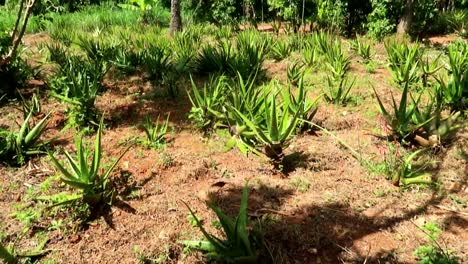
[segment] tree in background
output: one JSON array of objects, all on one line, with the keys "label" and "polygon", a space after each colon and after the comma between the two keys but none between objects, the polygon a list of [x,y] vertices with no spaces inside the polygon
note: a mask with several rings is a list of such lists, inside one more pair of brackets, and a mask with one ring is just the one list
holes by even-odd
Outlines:
[{"label": "tree in background", "polygon": [[182,28],[182,22],[180,12],[181,12],[180,7],[180,0],[171,0],[171,15],[170,34],[172,35],[176,32],[181,30]]},{"label": "tree in background", "polygon": [[0,71],[2,71],[2,68],[7,66],[14,59],[17,54],[17,51],[20,44],[23,36],[26,29],[27,24],[36,0],[19,0],[19,7],[15,23],[12,31],[10,36],[6,38],[6,41],[3,41],[6,47],[0,47]]}]

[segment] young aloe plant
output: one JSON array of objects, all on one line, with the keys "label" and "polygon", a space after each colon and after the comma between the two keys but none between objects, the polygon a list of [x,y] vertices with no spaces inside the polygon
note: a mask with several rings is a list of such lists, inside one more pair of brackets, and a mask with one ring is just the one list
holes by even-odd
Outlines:
[{"label": "young aloe plant", "polygon": [[192,105],[189,117],[195,124],[198,128],[205,130],[211,127],[215,126],[216,122],[224,118],[224,116],[221,109],[226,99],[227,82],[225,76],[219,76],[221,77],[211,78],[208,84],[205,85],[202,91],[198,89],[193,79],[191,79],[193,95],[187,94]]},{"label": "young aloe plant", "polygon": [[221,261],[229,263],[256,263],[258,257],[255,243],[256,238],[249,230],[247,226],[248,219],[247,215],[248,195],[248,188],[246,184],[243,189],[239,213],[236,218],[232,218],[223,213],[221,209],[211,204],[210,207],[216,214],[222,227],[226,237],[224,240],[208,233],[208,232],[203,226],[201,222],[191,208],[185,203],[194,221],[203,234],[206,240],[196,241],[181,241],[186,247],[206,252],[206,256],[212,260]]},{"label": "young aloe plant", "polygon": [[48,142],[37,143],[39,139],[46,129],[49,113],[33,127],[31,129],[29,122],[33,114],[31,110],[21,125],[20,130],[16,133],[4,130],[0,130],[0,156],[3,161],[12,162],[20,165],[24,164],[29,156],[33,155],[42,154],[44,149]]},{"label": "young aloe plant", "polygon": [[452,111],[464,110],[468,109],[468,44],[460,42],[449,45],[448,49],[449,63],[449,67],[448,71],[449,73],[447,77],[448,81],[446,85],[444,81],[439,80],[439,84],[442,86],[442,90],[445,103],[450,107]]},{"label": "young aloe plant", "polygon": [[357,36],[356,39],[351,42],[351,49],[355,50],[359,56],[361,56],[365,64],[366,64],[370,61],[371,55],[371,49],[370,44],[364,42],[361,38],[362,37]]},{"label": "young aloe plant", "polygon": [[417,98],[412,100],[412,103],[408,103],[410,95],[409,92],[408,83],[406,83],[401,96],[400,101],[398,105],[392,93],[392,111],[388,111],[384,106],[374,87],[374,91],[378,102],[379,109],[391,130],[395,138],[403,142],[403,143],[407,143],[414,140],[415,133],[417,129],[425,125],[431,121],[431,119],[425,121],[421,123],[414,123],[414,119],[413,117],[415,113],[421,97],[420,93]]},{"label": "young aloe plant", "polygon": [[155,123],[151,122],[151,119],[147,115],[145,121],[143,125],[144,130],[147,137],[147,140],[146,145],[150,148],[157,148],[161,146],[164,142],[164,136],[166,135],[168,126],[169,118],[170,115],[168,115],[166,121],[161,124],[159,122],[159,115]]},{"label": "young aloe plant", "polygon": [[1,244],[0,245],[0,260],[2,260],[6,262],[4,263],[11,264],[16,263],[18,262],[18,258],[6,248]]},{"label": "young aloe plant", "polygon": [[40,114],[42,109],[41,108],[41,104],[37,95],[38,94],[34,94],[31,99],[32,100],[28,101],[20,94],[22,100],[23,114],[25,119],[29,113],[32,112],[33,116],[36,116]]},{"label": "young aloe plant", "polygon": [[411,47],[404,43],[392,43],[386,42],[385,45],[389,61],[389,68],[391,72],[394,82],[401,87],[405,87],[406,83],[410,86],[417,83],[419,80],[418,72],[420,60],[420,46],[417,44]]},{"label": "young aloe plant", "polygon": [[421,76],[423,87],[430,87],[429,78],[432,76],[443,66],[439,66],[439,60],[441,56],[441,54],[435,58],[435,59],[430,62],[428,57],[425,58],[425,60],[421,59],[421,72],[422,70]]},{"label": "young aloe plant", "polygon": [[304,65],[298,62],[296,62],[288,66],[287,71],[287,77],[289,82],[293,85],[297,85],[300,79],[304,76],[305,72]]},{"label": "young aloe plant", "polygon": [[401,185],[418,184],[428,184],[432,183],[431,174],[425,171],[429,164],[415,164],[414,160],[425,150],[421,149],[412,153],[405,158],[400,166],[400,169],[395,174],[392,179],[392,183],[397,186]]},{"label": "young aloe plant", "polygon": [[304,88],[304,84],[303,77],[301,77],[298,82],[296,95],[293,93],[290,86],[288,90],[282,89],[282,94],[283,102],[286,102],[289,107],[289,112],[294,113],[299,111],[303,114],[298,118],[300,118],[298,127],[299,126],[303,132],[312,128],[310,123],[317,112],[318,108],[317,103],[321,96],[321,95],[317,97],[312,101],[309,100],[306,89]]},{"label": "young aloe plant", "polygon": [[329,102],[339,105],[345,105],[350,99],[349,94],[355,83],[355,78],[351,80],[348,76],[338,77],[338,78],[331,76],[327,76],[327,88],[322,90],[324,95],[325,95],[325,99]]},{"label": "young aloe plant", "polygon": [[69,203],[74,201],[80,199],[91,206],[96,206],[103,201],[108,203],[112,202],[112,197],[113,191],[108,184],[109,182],[109,176],[112,171],[131,146],[124,150],[123,152],[103,174],[98,173],[101,163],[102,152],[101,145],[101,141],[103,122],[102,118],[97,132],[93,156],[91,163],[89,165],[90,151],[83,146],[82,138],[77,138],[76,143],[77,152],[75,160],[70,153],[66,151],[63,151],[69,164],[70,169],[66,169],[51,152],[47,152],[54,165],[62,174],[61,180],[66,184],[80,191],[79,195],[71,196],[71,198],[60,203],[60,204]]},{"label": "young aloe plant", "polygon": [[265,105],[263,115],[266,122],[266,127],[260,126],[237,109],[233,108],[238,116],[242,119],[245,124],[253,133],[258,141],[263,144],[263,153],[272,160],[273,165],[277,167],[280,165],[284,156],[283,149],[288,146],[288,141],[293,134],[297,125],[299,116],[303,115],[301,110],[291,113],[288,102],[283,106],[283,110],[280,114],[276,102],[276,96],[271,96],[269,100],[265,101]]},{"label": "young aloe plant", "polygon": [[280,61],[288,57],[291,52],[292,49],[290,43],[286,40],[279,40],[272,46],[271,51],[271,53],[274,60],[279,61]]}]

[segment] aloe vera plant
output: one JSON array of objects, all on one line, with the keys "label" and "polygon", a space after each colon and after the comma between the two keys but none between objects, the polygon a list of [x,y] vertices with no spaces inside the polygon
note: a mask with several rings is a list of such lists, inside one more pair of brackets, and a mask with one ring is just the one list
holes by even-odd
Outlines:
[{"label": "aloe vera plant", "polygon": [[18,258],[13,254],[6,248],[1,244],[0,245],[0,259],[4,261],[6,262],[4,263],[11,264],[16,263],[18,262]]},{"label": "aloe vera plant", "polygon": [[429,57],[426,57],[425,60],[421,58],[421,78],[423,87],[430,87],[429,78],[435,74],[441,67],[440,65],[439,67],[439,61],[441,54],[431,61],[429,61]]},{"label": "aloe vera plant", "polygon": [[91,206],[96,206],[103,202],[111,203],[113,192],[109,184],[109,178],[110,174],[118,163],[129,149],[130,149],[131,145],[125,149],[122,153],[102,175],[100,172],[102,154],[101,141],[102,134],[103,120],[102,118],[97,133],[93,153],[93,157],[91,163],[89,163],[90,151],[83,146],[83,141],[80,137],[76,139],[76,150],[77,148],[76,158],[73,158],[71,154],[67,151],[64,151],[65,156],[69,165],[69,169],[62,165],[56,157],[50,152],[47,152],[53,164],[62,174],[62,182],[79,191],[79,195],[70,195],[69,198],[64,201],[60,202],[60,204],[70,203],[80,199]]},{"label": "aloe vera plant", "polygon": [[[419,124],[413,124],[413,116],[415,112],[420,99],[420,94],[415,100],[414,98],[413,103],[409,103],[410,98],[408,83],[407,83],[404,88],[399,102],[397,103],[393,95],[391,96],[392,100],[392,111],[388,111],[383,104],[374,87],[374,90],[378,103],[379,108],[382,114],[396,139],[400,140],[407,143],[414,139],[414,134],[416,130],[426,124],[425,123]],[[426,120],[425,122],[430,122],[430,120]]]},{"label": "aloe vera plant", "polygon": [[355,79],[351,80],[348,75],[350,67],[350,59],[343,52],[341,48],[341,43],[339,40],[335,40],[331,46],[326,50],[326,64],[328,71],[326,78],[327,85],[323,92],[327,101],[340,105],[344,105],[348,102],[349,98],[348,96],[355,83]]},{"label": "aloe vera plant", "polygon": [[221,261],[229,263],[255,263],[258,257],[256,240],[258,240],[248,228],[247,206],[248,204],[248,188],[246,184],[243,189],[239,212],[236,218],[229,217],[219,208],[211,204],[210,208],[214,211],[217,216],[225,234],[225,239],[219,238],[209,233],[204,227],[192,209],[185,203],[196,225],[202,232],[206,240],[196,240],[198,241],[187,240],[181,241],[182,244],[189,248],[198,250],[206,253],[206,256],[211,260]]},{"label": "aloe vera plant", "polygon": [[226,99],[225,94],[227,90],[227,86],[226,77],[220,76],[215,78],[211,78],[208,84],[204,86],[202,92],[198,89],[193,79],[191,79],[193,96],[189,92],[188,96],[192,106],[189,117],[196,126],[201,129],[206,130],[211,127],[215,126],[218,120],[223,119],[222,108]]},{"label": "aloe vera plant", "polygon": [[400,169],[396,172],[392,178],[392,183],[397,186],[401,185],[420,184],[428,184],[432,183],[431,177],[431,173],[426,172],[427,168],[431,164],[422,162],[424,163],[416,164],[415,159],[425,150],[421,149],[414,152],[408,155],[402,162],[400,166]]},{"label": "aloe vera plant", "polygon": [[38,95],[35,93],[29,101],[27,100],[20,94],[20,96],[22,100],[22,107],[24,118],[26,118],[29,113],[32,113],[34,117],[40,114],[42,110],[40,101],[39,100]]},{"label": "aloe vera plant", "polygon": [[279,40],[272,46],[271,51],[271,55],[274,60],[279,61],[280,61],[288,57],[292,50],[292,49],[289,42],[286,40]]},{"label": "aloe vera plant", "polygon": [[420,46],[417,44],[411,47],[404,43],[395,43],[385,42],[385,48],[387,52],[389,63],[389,68],[391,72],[394,82],[401,87],[405,87],[405,83],[411,86],[415,84],[419,81],[419,77],[418,73],[420,61]]},{"label": "aloe vera plant", "polygon": [[449,73],[446,79],[448,79],[447,84],[443,80],[439,80],[439,83],[442,87],[442,91],[445,103],[454,111],[468,109],[468,44],[461,42],[450,45],[448,49],[449,65],[448,71]]},{"label": "aloe vera plant", "polygon": [[287,71],[287,77],[289,82],[294,85],[297,85],[299,80],[304,76],[305,72],[304,65],[298,62],[296,62],[288,66]]},{"label": "aloe vera plant", "polygon": [[31,111],[25,118],[18,132],[13,132],[1,129],[0,130],[0,156],[2,160],[8,163],[18,164],[20,165],[24,164],[29,156],[33,155],[42,154],[48,142],[37,142],[46,129],[49,113],[31,128],[30,125],[30,119],[32,118],[33,112]]},{"label": "aloe vera plant", "polygon": [[157,148],[161,146],[164,142],[164,136],[165,136],[167,132],[169,119],[169,115],[168,114],[166,121],[161,124],[159,122],[159,115],[155,123],[153,123],[149,117],[150,116],[146,116],[145,122],[143,125],[144,131],[147,137],[146,141],[146,145],[150,148]]},{"label": "aloe vera plant", "polygon": [[364,42],[361,37],[357,36],[351,43],[351,49],[355,50],[359,56],[363,59],[364,63],[366,64],[370,61],[371,57],[371,49],[370,44]]},{"label": "aloe vera plant", "polygon": [[284,103],[282,111],[279,109],[282,109],[276,105],[276,96],[272,96],[267,100],[265,102],[265,106],[262,113],[266,123],[266,126],[260,126],[253,120],[252,120],[238,110],[234,108],[234,110],[238,116],[242,119],[245,124],[253,133],[258,141],[263,144],[263,152],[272,162],[277,168],[281,163],[284,156],[283,150],[287,147],[289,141],[294,132],[298,122],[298,119],[302,114],[299,108],[296,112],[291,112],[288,101]]},{"label": "aloe vera plant", "polygon": [[202,46],[197,62],[198,72],[209,73],[215,72],[226,73],[230,70],[230,66],[234,57],[234,53],[231,42],[224,39],[219,39],[215,46],[210,45],[206,45]]},{"label": "aloe vera plant", "polygon": [[300,118],[298,126],[302,131],[304,131],[312,128],[310,124],[318,109],[317,103],[321,96],[321,95],[317,96],[313,101],[310,101],[308,97],[307,91],[304,86],[303,76],[301,77],[298,82],[296,95],[293,92],[290,85],[288,90],[282,90],[282,97],[283,101],[289,106],[289,111],[292,113],[301,112],[302,114],[298,117]]}]

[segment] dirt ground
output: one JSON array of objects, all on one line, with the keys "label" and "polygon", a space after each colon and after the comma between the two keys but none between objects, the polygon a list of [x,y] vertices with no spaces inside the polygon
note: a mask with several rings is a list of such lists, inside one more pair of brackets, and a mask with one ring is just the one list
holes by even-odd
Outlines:
[{"label": "dirt ground", "polygon": [[[137,137],[145,138],[140,126],[146,115],[153,117],[170,115],[171,132],[167,137],[168,142],[162,150],[151,150],[138,145],[133,147],[119,163],[113,175],[118,192],[116,201],[111,208],[96,215],[93,220],[79,227],[73,220],[69,209],[49,208],[35,198],[68,190],[59,180],[59,175],[45,156],[35,158],[22,168],[0,167],[0,237],[7,243],[14,242],[18,252],[32,250],[46,240],[45,249],[51,251],[41,260],[45,263],[137,263],[141,261],[149,263],[204,263],[203,256],[199,253],[183,251],[182,240],[202,238],[201,232],[189,224],[186,203],[193,209],[210,231],[221,233],[209,224],[216,218],[207,205],[210,200],[230,214],[235,214],[239,208],[242,187],[248,181],[249,193],[248,212],[252,223],[262,226],[267,254],[261,257],[264,263],[418,263],[412,252],[421,244],[429,244],[426,235],[419,229],[427,222],[435,222],[444,228],[439,240],[466,262],[468,253],[468,191],[466,183],[468,179],[468,131],[463,129],[458,132],[453,143],[434,153],[432,158],[439,162],[432,174],[437,184],[430,186],[396,187],[383,175],[373,173],[359,162],[333,138],[323,133],[303,134],[294,138],[286,152],[286,164],[284,174],[273,171],[267,161],[254,155],[244,156],[238,150],[224,151],[224,145],[228,138],[225,133],[215,132],[208,136],[204,135],[190,125],[187,116],[191,106],[184,91],[177,100],[151,95],[153,87],[138,75],[116,79],[111,73],[104,83],[106,90],[99,98],[97,104],[99,112],[104,113],[107,126],[103,133],[104,162],[108,164],[126,148],[126,143]],[[388,143],[371,135],[384,124],[377,111],[375,97],[369,82],[388,100],[393,90],[386,67],[380,64],[372,75],[354,58],[351,72],[362,80],[352,92],[359,100],[351,106],[339,107],[321,102],[316,121],[368,158],[378,163],[388,149]],[[64,128],[65,106],[48,97],[43,90],[42,99],[43,110],[53,112],[45,137],[53,140],[53,145],[59,149],[74,150],[74,130]],[[15,127],[15,120],[21,120],[22,112],[11,104],[0,108],[0,126]],[[267,75],[285,78],[285,67],[269,60],[265,65]],[[34,89],[45,89],[35,83]],[[94,136],[86,139],[92,144]]]}]

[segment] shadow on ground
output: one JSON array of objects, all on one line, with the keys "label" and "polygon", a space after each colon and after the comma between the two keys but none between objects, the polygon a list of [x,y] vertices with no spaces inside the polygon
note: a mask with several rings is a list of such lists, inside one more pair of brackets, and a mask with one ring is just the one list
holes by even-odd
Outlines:
[{"label": "shadow on ground", "polygon": [[[261,263],[405,263],[398,260],[397,254],[383,250],[363,253],[356,250],[354,243],[359,239],[384,230],[390,230],[398,226],[402,222],[411,220],[427,211],[429,207],[437,206],[445,197],[434,192],[432,197],[414,209],[409,209],[391,217],[382,215],[386,208],[370,217],[358,212],[346,204],[332,202],[319,205],[311,204],[301,207],[282,210],[278,209],[293,192],[279,187],[272,187],[252,184],[249,188],[249,204],[248,208],[251,224],[260,223],[264,232],[265,247],[261,255]],[[234,186],[234,187],[218,192],[211,198],[213,202],[230,215],[237,215],[239,209],[242,186]],[[446,217],[446,222],[459,227],[463,230],[468,228],[468,220],[453,212]]]}]

